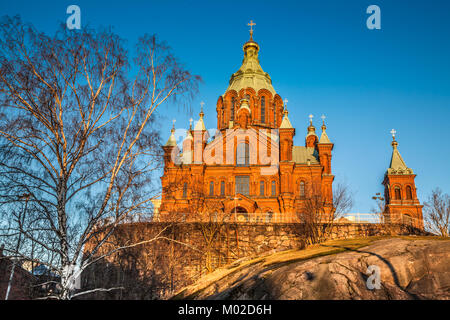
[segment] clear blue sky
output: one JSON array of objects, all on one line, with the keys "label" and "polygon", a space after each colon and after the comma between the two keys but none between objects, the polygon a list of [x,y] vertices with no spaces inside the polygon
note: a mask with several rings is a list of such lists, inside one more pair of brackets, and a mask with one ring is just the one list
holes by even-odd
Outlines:
[{"label": "clear blue sky", "polygon": [[[396,128],[400,151],[407,165],[415,171],[419,198],[423,202],[433,188],[438,186],[450,193],[449,145],[450,91],[450,1],[408,0],[378,1],[262,1],[111,1],[1,1],[0,14],[18,15],[44,32],[54,32],[58,23],[67,20],[66,7],[71,4],[80,5],[83,23],[92,26],[113,26],[116,33],[129,41],[130,46],[144,33],[156,33],[171,46],[176,54],[191,71],[202,76],[204,81],[192,106],[194,113],[170,105],[159,111],[162,116],[161,128],[164,141],[168,138],[173,113],[177,115],[177,126],[188,125],[189,116],[198,119],[199,101],[205,101],[206,124],[209,129],[216,126],[215,102],[226,89],[230,75],[239,68],[242,60],[242,45],[248,38],[248,20],[256,21],[254,39],[261,45],[260,60],[263,69],[271,75],[275,90],[289,101],[290,120],[296,128],[295,145],[303,145],[309,113],[314,114],[316,127],[320,126],[319,116],[324,113],[327,117],[328,135],[335,144],[332,166],[337,181],[345,180],[356,193],[353,212],[369,212],[373,205],[372,195],[382,190],[381,182],[391,157],[390,130]],[[381,9],[381,30],[367,30],[366,25],[366,7],[376,3]]]}]

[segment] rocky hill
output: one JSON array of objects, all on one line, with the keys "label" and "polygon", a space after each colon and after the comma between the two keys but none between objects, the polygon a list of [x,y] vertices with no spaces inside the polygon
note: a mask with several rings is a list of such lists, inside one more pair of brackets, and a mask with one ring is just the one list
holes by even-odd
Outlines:
[{"label": "rocky hill", "polygon": [[[174,298],[179,299],[339,299],[450,299],[450,239],[433,237],[402,237],[388,238],[372,237],[360,239],[332,241],[302,250],[290,250],[252,259],[239,260],[202,278],[194,284],[180,291]],[[379,289],[373,288],[376,283],[376,275],[368,272],[369,265],[373,273],[379,270],[380,278]],[[371,284],[373,289],[368,289],[367,282]]]}]

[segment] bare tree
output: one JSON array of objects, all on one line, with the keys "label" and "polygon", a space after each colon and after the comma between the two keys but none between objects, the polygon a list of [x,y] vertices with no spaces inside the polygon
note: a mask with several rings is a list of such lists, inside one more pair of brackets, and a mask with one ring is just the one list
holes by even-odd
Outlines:
[{"label": "bare tree", "polygon": [[333,189],[333,200],[334,214],[333,219],[334,221],[340,219],[344,214],[349,212],[353,208],[354,202],[354,198],[353,193],[348,184],[339,181]]},{"label": "bare tree", "polygon": [[333,189],[333,200],[326,199],[322,194],[319,186],[313,185],[311,189],[308,193],[308,197],[304,200],[303,205],[298,212],[300,222],[302,222],[305,229],[305,235],[308,244],[320,243],[330,238],[336,222],[346,212],[352,208],[353,204],[353,196],[348,186],[344,183],[340,183]]},{"label": "bare tree", "polygon": [[[230,221],[231,213],[226,213],[224,208],[223,199],[214,195],[210,195],[207,189],[209,187],[200,183],[199,184],[189,181],[189,177],[180,173],[175,176],[174,181],[166,185],[166,192],[170,195],[174,195],[175,202],[172,205],[169,212],[165,214],[166,221],[181,222],[179,221],[195,223],[201,236],[200,241],[195,249],[200,250],[203,254],[202,264],[200,269],[204,269],[207,273],[212,272],[215,268],[214,260],[220,255],[220,239],[220,234],[225,224]],[[175,195],[180,192],[185,182],[188,187],[186,191],[187,196],[185,199],[177,197]]]},{"label": "bare tree", "polygon": [[424,204],[425,218],[426,226],[432,233],[437,234],[441,236],[448,237],[450,233],[450,197],[448,194],[444,194],[441,189],[437,188],[432,191],[432,192],[428,199]]},{"label": "bare tree", "polygon": [[[152,174],[160,165],[159,135],[155,129],[155,110],[167,104],[169,100],[186,101],[197,91],[199,78],[183,68],[168,46],[153,36],[144,35],[136,44],[134,58],[130,57],[121,39],[109,30],[84,29],[73,32],[63,26],[52,36],[41,33],[18,18],[5,17],[0,22],[0,202],[3,219],[11,219],[10,207],[26,200],[17,198],[22,194],[29,194],[24,223],[16,223],[14,228],[3,228],[2,236],[7,237],[21,235],[28,244],[19,250],[12,247],[5,248],[11,255],[43,265],[59,276],[59,290],[55,298],[68,299],[74,296],[73,283],[80,273],[97,260],[96,253],[114,231],[116,226],[138,212],[151,214],[150,200],[156,196],[152,183]],[[85,245],[97,235],[96,227],[104,221],[109,221],[101,230],[102,239],[87,255],[83,252]],[[39,258],[30,256],[31,244],[40,254]]]}]

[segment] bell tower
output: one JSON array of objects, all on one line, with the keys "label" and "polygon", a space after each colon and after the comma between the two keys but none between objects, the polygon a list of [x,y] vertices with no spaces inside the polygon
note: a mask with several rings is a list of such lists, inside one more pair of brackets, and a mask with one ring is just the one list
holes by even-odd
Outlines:
[{"label": "bell tower", "polygon": [[406,224],[423,229],[423,218],[422,211],[423,205],[421,205],[417,196],[417,192],[415,184],[415,179],[416,175],[413,172],[413,170],[407,167],[398,149],[398,143],[395,138],[396,131],[392,128],[391,132],[393,140],[391,144],[393,149],[390,165],[386,172],[383,184],[385,188],[385,196],[386,202],[385,211],[386,219],[394,223],[401,223]]}]

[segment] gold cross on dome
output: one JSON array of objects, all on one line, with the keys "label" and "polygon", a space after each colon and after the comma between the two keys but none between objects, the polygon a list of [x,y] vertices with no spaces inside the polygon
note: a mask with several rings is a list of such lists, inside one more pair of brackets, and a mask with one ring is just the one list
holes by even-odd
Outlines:
[{"label": "gold cross on dome", "polygon": [[250,26],[250,37],[252,40],[253,30],[253,26],[257,25],[251,20],[249,24],[248,22],[248,26]]},{"label": "gold cross on dome", "polygon": [[394,140],[395,140],[396,131],[397,130],[393,129],[389,132],[391,133]]},{"label": "gold cross on dome", "polygon": [[205,103],[202,101],[200,102],[201,108],[202,113],[203,111],[203,107]]},{"label": "gold cross on dome", "polygon": [[311,113],[309,116],[310,122],[312,125],[313,117],[314,117]]}]

